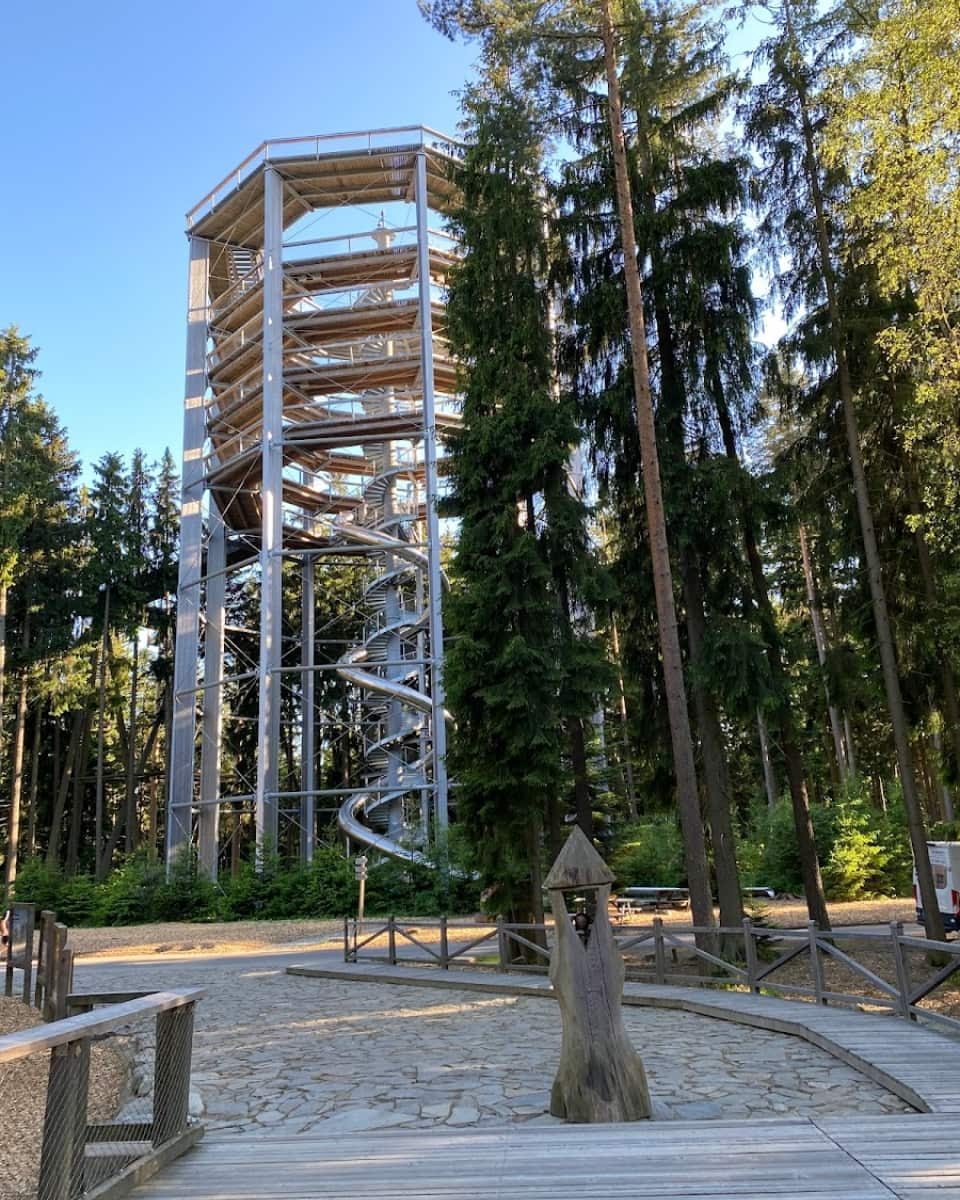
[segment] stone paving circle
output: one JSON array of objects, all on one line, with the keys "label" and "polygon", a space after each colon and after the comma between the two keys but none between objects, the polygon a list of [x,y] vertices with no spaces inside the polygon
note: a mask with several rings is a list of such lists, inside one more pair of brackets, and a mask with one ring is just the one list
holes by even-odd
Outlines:
[{"label": "stone paving circle", "polygon": [[[203,1109],[209,1131],[292,1134],[395,1128],[459,1127],[558,1122],[548,1115],[549,1090],[559,1054],[560,1026],[556,1004],[545,999],[287,976],[282,965],[256,958],[247,966],[237,959],[220,964],[202,960],[171,962],[145,969],[134,964],[78,965],[77,990],[200,986],[208,993],[198,1007],[194,1051],[192,1108]],[[823,1051],[793,1037],[678,1011],[630,1007],[624,1013],[627,1030],[644,1058],[657,1118],[708,1119],[789,1116],[817,1117],[911,1112],[905,1102]]]}]

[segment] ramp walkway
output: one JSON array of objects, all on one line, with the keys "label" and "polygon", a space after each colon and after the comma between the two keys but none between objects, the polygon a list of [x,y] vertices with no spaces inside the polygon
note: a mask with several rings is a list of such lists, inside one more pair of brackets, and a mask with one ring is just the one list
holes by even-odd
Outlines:
[{"label": "ramp walkway", "polygon": [[921,1115],[859,1119],[648,1123],[637,1125],[525,1127],[368,1135],[284,1138],[211,1138],[131,1194],[138,1200],[247,1200],[282,1197],[286,1200],[599,1200],[915,1200],[958,1200],[960,1196],[960,1144],[953,1118]]},{"label": "ramp walkway", "polygon": [[[803,1038],[859,1070],[920,1110],[909,1115],[644,1122],[630,1125],[584,1126],[529,1123],[463,1129],[386,1130],[288,1136],[215,1134],[131,1194],[139,1200],[321,1200],[697,1200],[960,1200],[960,1040],[893,1017],[729,991],[628,983],[624,1004],[673,1008]],[[375,963],[345,964],[326,954],[287,968],[292,975],[364,982],[553,998],[547,978],[473,970],[443,971]]]}]

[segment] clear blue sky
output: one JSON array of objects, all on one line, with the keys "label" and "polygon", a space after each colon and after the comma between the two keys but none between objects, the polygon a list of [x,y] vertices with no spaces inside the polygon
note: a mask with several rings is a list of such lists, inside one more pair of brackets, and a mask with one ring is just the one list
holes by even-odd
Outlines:
[{"label": "clear blue sky", "polygon": [[265,138],[422,123],[455,133],[458,105],[451,94],[468,76],[473,51],[440,38],[420,17],[414,0],[260,0],[164,0],[156,5],[137,0],[39,0],[5,5],[0,100],[5,130],[3,185],[0,189],[0,328],[15,323],[40,348],[41,390],[67,427],[71,444],[88,466],[107,450],[142,448],[156,458],[168,444],[180,461],[187,252],[183,214]]}]

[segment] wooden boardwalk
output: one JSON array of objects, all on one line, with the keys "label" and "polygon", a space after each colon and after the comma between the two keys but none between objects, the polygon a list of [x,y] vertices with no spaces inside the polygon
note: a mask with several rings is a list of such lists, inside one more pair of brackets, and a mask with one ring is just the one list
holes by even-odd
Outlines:
[{"label": "wooden boardwalk", "polygon": [[520,1126],[479,1129],[286,1138],[212,1137],[132,1194],[138,1200],[373,1200],[706,1200],[960,1200],[960,1141],[953,1118],[920,1115],[860,1119],[649,1123],[607,1126]]},{"label": "wooden boardwalk", "polygon": [[[726,991],[628,984],[624,1003],[674,1008],[800,1036],[860,1070],[919,1108],[916,1115],[719,1121],[673,1121],[601,1126],[516,1125],[486,1126],[462,1130],[387,1131],[289,1137],[218,1135],[210,1138],[131,1194],[138,1200],[529,1200],[840,1200],[960,1200],[960,1040],[895,1018]],[[321,964],[290,968],[291,973],[328,978],[536,996],[551,999],[546,978],[374,964],[341,964],[329,958]]]},{"label": "wooden boardwalk", "polygon": [[[720,989],[626,983],[623,1004],[676,1009],[798,1036],[847,1063],[923,1112],[960,1115],[960,1039],[888,1014],[875,1014]],[[475,970],[440,971],[421,967],[368,963],[348,964],[333,961],[287,968],[289,973],[317,977],[551,998],[550,982],[543,976],[522,976]]]}]

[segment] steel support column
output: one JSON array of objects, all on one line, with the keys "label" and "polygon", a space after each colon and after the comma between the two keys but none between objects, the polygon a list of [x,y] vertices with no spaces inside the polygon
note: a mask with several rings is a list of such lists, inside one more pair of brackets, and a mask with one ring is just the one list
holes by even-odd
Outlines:
[{"label": "steel support column", "polygon": [[209,242],[193,237],[190,241],[181,519],[171,745],[166,832],[166,859],[168,871],[179,851],[191,842],[195,757],[195,713],[199,632],[200,582],[202,566],[203,449],[205,434],[206,354],[209,314],[208,274],[209,270]]},{"label": "steel support column", "polygon": [[302,712],[301,717],[301,825],[300,852],[302,861],[309,862],[313,860],[315,837],[315,721],[316,717],[315,702],[315,564],[312,556],[306,556],[302,565],[302,595],[301,662],[303,669],[301,691]]},{"label": "steel support column", "polygon": [[260,576],[261,582],[260,651],[258,675],[258,745],[255,801],[258,862],[262,861],[264,842],[275,847],[277,835],[277,804],[280,720],[279,700],[282,621],[282,477],[283,469],[282,418],[283,368],[282,358],[283,322],[282,296],[283,282],[282,244],[283,226],[283,182],[277,171],[268,165],[264,171],[263,359],[262,368],[262,474]]},{"label": "steel support column", "polygon": [[211,495],[208,518],[208,540],[205,603],[203,702],[201,733],[200,807],[198,817],[199,862],[211,880],[216,878],[218,869],[220,771],[221,767],[223,662],[225,634],[226,552],[225,528],[215,499]]},{"label": "steel support column", "polygon": [[421,149],[416,158],[416,197],[419,313],[423,398],[428,570],[428,621],[434,767],[434,816],[437,833],[444,831],[448,824],[448,788],[446,758],[445,704],[443,678],[442,582],[438,506],[437,441],[435,411],[428,213],[429,209],[425,153]]}]

